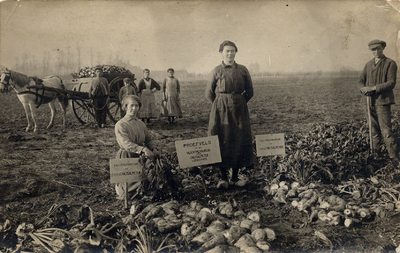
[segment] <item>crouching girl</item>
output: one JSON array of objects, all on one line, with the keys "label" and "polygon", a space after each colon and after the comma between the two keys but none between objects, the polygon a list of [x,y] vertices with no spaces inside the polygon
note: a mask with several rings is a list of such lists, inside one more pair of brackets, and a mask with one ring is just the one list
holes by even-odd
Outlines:
[{"label": "crouching girl", "polygon": [[[138,158],[142,155],[148,158],[158,156],[158,152],[155,148],[146,126],[142,121],[137,118],[138,112],[141,106],[141,101],[139,97],[135,95],[128,95],[122,99],[122,109],[126,112],[125,116],[116,123],[115,130],[116,139],[120,148],[116,155],[116,159],[127,158]],[[115,188],[118,195],[118,198],[123,199],[127,191],[129,192],[137,190],[141,186],[141,182],[137,182],[135,183],[128,183],[128,190],[125,189],[125,184],[116,184]]]}]

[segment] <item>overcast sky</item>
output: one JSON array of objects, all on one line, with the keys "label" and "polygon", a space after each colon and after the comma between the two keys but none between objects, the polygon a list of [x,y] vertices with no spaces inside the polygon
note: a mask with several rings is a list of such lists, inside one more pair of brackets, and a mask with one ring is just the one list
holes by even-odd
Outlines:
[{"label": "overcast sky", "polygon": [[165,70],[170,67],[177,69],[186,69],[190,72],[206,73],[221,62],[221,56],[218,51],[219,45],[223,40],[231,40],[236,43],[238,50],[236,61],[247,66],[258,62],[261,71],[337,71],[343,67],[360,70],[373,55],[368,51],[367,42],[376,38],[384,40],[389,44],[384,52],[389,57],[399,62],[399,57],[396,47],[400,24],[400,13],[387,2],[376,0],[363,1],[359,0],[345,1],[309,1],[189,1],[184,2],[170,1],[36,1],[0,1],[1,17],[0,64],[10,68],[20,61],[24,53],[42,65],[43,55],[49,54],[55,65],[60,53],[71,55],[71,62],[75,61],[80,48],[82,66],[107,62],[111,59],[117,57],[134,65],[153,70]]}]

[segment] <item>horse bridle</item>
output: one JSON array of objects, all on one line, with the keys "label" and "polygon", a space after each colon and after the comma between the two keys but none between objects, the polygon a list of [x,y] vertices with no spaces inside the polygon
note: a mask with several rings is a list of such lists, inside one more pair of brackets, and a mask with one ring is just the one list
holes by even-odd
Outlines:
[{"label": "horse bridle", "polygon": [[10,85],[9,81],[10,79],[10,73],[8,72],[2,72],[4,73],[1,73],[5,75],[4,80],[1,81],[1,82],[5,87],[9,87]]}]

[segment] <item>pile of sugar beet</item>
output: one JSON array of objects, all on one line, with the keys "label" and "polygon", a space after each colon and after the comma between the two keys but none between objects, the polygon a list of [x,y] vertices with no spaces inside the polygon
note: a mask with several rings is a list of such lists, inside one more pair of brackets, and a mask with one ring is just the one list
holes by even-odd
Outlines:
[{"label": "pile of sugar beet", "polygon": [[[231,194],[229,189],[215,193],[224,196],[214,196],[216,200],[206,203],[201,199],[188,201],[179,201],[166,198],[158,202],[134,201],[130,206],[130,213],[124,216],[96,215],[96,211],[85,205],[80,209],[76,224],[55,222],[62,212],[63,206],[55,206],[46,218],[22,221],[0,220],[0,249],[5,252],[29,250],[56,252],[64,251],[141,252],[175,251],[182,252],[261,252],[278,249],[279,238],[285,238],[278,231],[268,226],[264,212],[255,208],[237,203],[238,195]],[[252,184],[257,186],[258,192],[262,192],[262,203],[279,210],[292,210],[304,218],[303,229],[315,225],[328,227],[341,226],[346,229],[352,229],[366,222],[382,219],[390,214],[400,211],[400,193],[397,189],[400,176],[399,167],[388,159],[383,146],[375,155],[369,151],[368,134],[365,122],[348,124],[314,124],[308,133],[286,135],[286,156],[271,159],[261,157],[257,159],[256,170],[251,176]],[[168,161],[164,164],[173,164],[174,178],[184,184],[183,190],[186,195],[202,191],[201,177],[179,169],[176,154],[168,154]],[[315,230],[314,237],[320,241],[319,249],[333,249],[336,245],[323,232]],[[218,178],[214,174],[205,177],[208,187],[214,188]],[[394,116],[394,129],[397,140],[399,130],[398,117]],[[7,240],[14,241],[15,245],[2,246],[7,244]],[[273,175],[268,174],[272,165]],[[247,192],[242,188],[241,193]]]}]

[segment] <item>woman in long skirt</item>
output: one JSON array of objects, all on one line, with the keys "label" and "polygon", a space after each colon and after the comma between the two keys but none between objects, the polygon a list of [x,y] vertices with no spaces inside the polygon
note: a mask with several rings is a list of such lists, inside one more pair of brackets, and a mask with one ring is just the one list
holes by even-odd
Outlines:
[{"label": "woman in long skirt", "polygon": [[142,103],[142,106],[139,112],[139,118],[143,120],[142,121],[146,123],[150,123],[150,119],[153,118],[158,118],[159,116],[159,110],[156,105],[155,96],[154,94],[156,91],[161,89],[159,84],[153,79],[149,77],[150,75],[150,70],[148,69],[144,69],[143,74],[144,72],[144,77],[139,83],[139,92]]},{"label": "woman in long skirt", "polygon": [[163,93],[164,99],[166,102],[166,106],[168,113],[168,119],[169,123],[173,123],[175,118],[178,117],[182,117],[182,114],[179,94],[180,96],[180,85],[178,79],[174,77],[174,69],[170,68],[166,71],[168,72],[168,77],[165,78],[163,84]]},{"label": "woman in long skirt", "polygon": [[238,173],[240,168],[246,167],[249,169],[253,169],[253,157],[252,138],[250,124],[249,113],[247,103],[253,96],[253,87],[251,77],[246,67],[238,64],[234,61],[237,50],[236,45],[230,41],[224,41],[220,46],[219,52],[222,54],[223,62],[212,70],[209,81],[206,87],[205,96],[212,104],[209,121],[208,136],[218,135],[219,140],[222,162],[218,165],[221,172],[221,178],[216,188],[228,188],[229,185],[227,173],[229,168],[232,168],[232,176],[230,180],[231,184],[241,187],[247,183],[248,179],[244,178],[239,180]]}]

